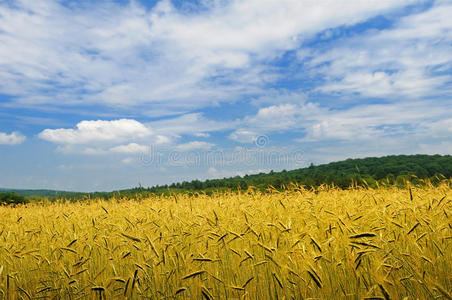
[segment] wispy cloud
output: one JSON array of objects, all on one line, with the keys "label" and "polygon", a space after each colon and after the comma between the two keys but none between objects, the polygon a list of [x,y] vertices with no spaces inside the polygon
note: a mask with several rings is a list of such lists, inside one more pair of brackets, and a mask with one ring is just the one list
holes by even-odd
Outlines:
[{"label": "wispy cloud", "polygon": [[288,0],[280,1],[255,1],[207,2],[206,10],[189,13],[178,10],[168,1],[160,1],[150,11],[136,2],[123,5],[105,1],[66,6],[58,1],[36,0],[32,4],[28,1],[8,2],[0,5],[0,76],[0,92],[13,96],[16,104],[35,106],[45,103],[58,106],[72,106],[96,104],[129,107],[147,103],[157,108],[172,111],[186,111],[221,101],[230,101],[246,95],[261,94],[266,83],[280,76],[266,66],[266,62],[278,57],[285,51],[298,48],[303,39],[331,27],[354,24],[375,15],[406,5],[414,1],[325,1],[321,2]]},{"label": "wispy cloud", "polygon": [[318,72],[324,76],[326,82],[318,88],[318,91],[335,94],[355,95],[384,98],[394,100],[401,98],[418,98],[440,96],[451,97],[452,67],[452,21],[450,17],[452,13],[452,4],[448,1],[438,1],[432,8],[422,12],[406,16],[397,21],[393,27],[379,31],[371,30],[363,34],[344,39],[331,48],[315,50],[307,57],[303,57],[307,65],[311,66],[313,72]]},{"label": "wispy cloud", "polygon": [[[310,102],[299,104],[288,103],[260,108],[256,114],[248,116],[241,121],[238,129],[229,136],[234,140],[245,143],[253,143],[258,135],[293,132],[297,132],[301,136],[298,140],[304,142],[326,142],[334,140],[354,141],[361,140],[377,139],[387,136],[415,135],[419,138],[425,139],[434,137],[451,138],[452,132],[449,113],[452,109],[452,102],[444,101],[433,106],[427,101],[418,100],[409,102],[405,101],[386,104],[364,104],[338,109],[334,109]],[[279,102],[277,97],[274,102]]]}]

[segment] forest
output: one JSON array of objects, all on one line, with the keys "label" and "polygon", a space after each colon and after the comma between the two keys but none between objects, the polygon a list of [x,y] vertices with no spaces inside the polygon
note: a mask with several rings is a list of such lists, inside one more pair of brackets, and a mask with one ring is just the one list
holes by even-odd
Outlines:
[{"label": "forest", "polygon": [[436,183],[441,177],[452,178],[452,155],[394,155],[382,157],[373,157],[358,159],[349,159],[316,166],[311,163],[310,167],[286,171],[263,173],[253,175],[237,176],[228,178],[207,180],[203,181],[197,180],[186,182],[175,183],[168,185],[150,187],[145,190],[155,193],[160,193],[166,191],[190,191],[224,189],[246,189],[251,186],[263,190],[270,186],[280,190],[292,182],[308,187],[315,187],[325,184],[333,184],[342,188],[346,188],[354,184],[376,187],[377,183],[384,184],[402,184],[407,180],[414,183],[427,179]]}]

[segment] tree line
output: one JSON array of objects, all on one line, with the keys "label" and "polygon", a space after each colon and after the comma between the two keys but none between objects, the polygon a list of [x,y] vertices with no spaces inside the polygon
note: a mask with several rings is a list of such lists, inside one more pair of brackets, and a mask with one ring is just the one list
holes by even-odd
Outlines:
[{"label": "tree line", "polygon": [[[341,188],[346,188],[352,185],[363,185],[375,187],[379,184],[402,184],[408,180],[413,183],[429,180],[434,183],[445,177],[452,178],[452,156],[448,155],[393,155],[382,157],[373,157],[358,159],[349,159],[316,166],[312,163],[309,167],[287,171],[261,173],[253,175],[238,176],[220,179],[184,181],[167,185],[157,185],[143,190],[155,193],[170,191],[180,192],[189,191],[232,189],[246,189],[251,186],[263,190],[271,186],[278,189],[284,188],[291,183],[296,183],[308,187],[315,187],[325,184],[333,184]],[[141,189],[136,187],[135,192]]]},{"label": "tree line", "polygon": [[25,197],[14,192],[0,192],[0,204],[14,205],[17,204],[28,203],[29,201],[29,199]]}]

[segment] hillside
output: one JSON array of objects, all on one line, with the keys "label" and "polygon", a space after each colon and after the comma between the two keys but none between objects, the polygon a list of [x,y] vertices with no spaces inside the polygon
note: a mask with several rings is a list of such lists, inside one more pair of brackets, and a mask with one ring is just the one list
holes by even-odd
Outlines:
[{"label": "hillside", "polygon": [[264,190],[270,186],[280,188],[291,183],[297,183],[308,187],[334,183],[338,187],[346,188],[355,183],[376,186],[376,182],[402,183],[406,179],[413,181],[421,179],[429,179],[434,182],[441,176],[452,178],[452,155],[394,155],[382,157],[373,157],[358,159],[352,159],[315,166],[287,171],[264,173],[219,179],[214,179],[202,181],[198,180],[180,182],[167,185],[158,185],[147,188],[135,188],[110,192],[83,193],[51,190],[22,190],[0,189],[0,191],[12,191],[26,197],[37,197],[79,199],[90,197],[110,198],[114,195],[127,195],[155,193],[162,193],[200,191],[211,192],[211,191],[241,188],[246,189],[251,186]]},{"label": "hillside", "polygon": [[[367,184],[371,186],[375,186],[377,182],[401,183],[406,179],[413,181],[420,179],[429,179],[436,182],[438,176],[443,176],[447,178],[452,178],[452,156],[448,155],[443,156],[439,155],[394,155],[377,158],[373,157],[358,159],[352,159],[315,166],[287,171],[264,173],[226,178],[202,181],[196,180],[189,182],[176,183],[169,185],[150,187],[147,191],[158,193],[170,190],[171,191],[209,190],[227,188],[238,188],[245,189],[251,186],[264,189],[271,185],[276,188],[280,188],[292,182],[295,182],[309,187],[333,183],[340,187],[345,188],[354,183],[363,184]],[[413,175],[417,177],[413,179]]]}]

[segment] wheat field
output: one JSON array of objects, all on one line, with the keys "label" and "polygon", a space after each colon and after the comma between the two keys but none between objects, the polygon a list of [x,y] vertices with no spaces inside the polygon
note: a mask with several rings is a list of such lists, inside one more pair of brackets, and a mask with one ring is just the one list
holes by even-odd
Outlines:
[{"label": "wheat field", "polygon": [[0,298],[6,299],[277,299],[452,299],[452,192],[449,181],[436,186],[429,185],[407,188],[385,187],[377,189],[354,188],[343,190],[325,186],[313,191],[294,186],[283,192],[273,191],[266,193],[251,190],[211,195],[191,195],[158,196],[142,199],[89,200],[82,202],[35,203],[14,207],[0,207]]}]

